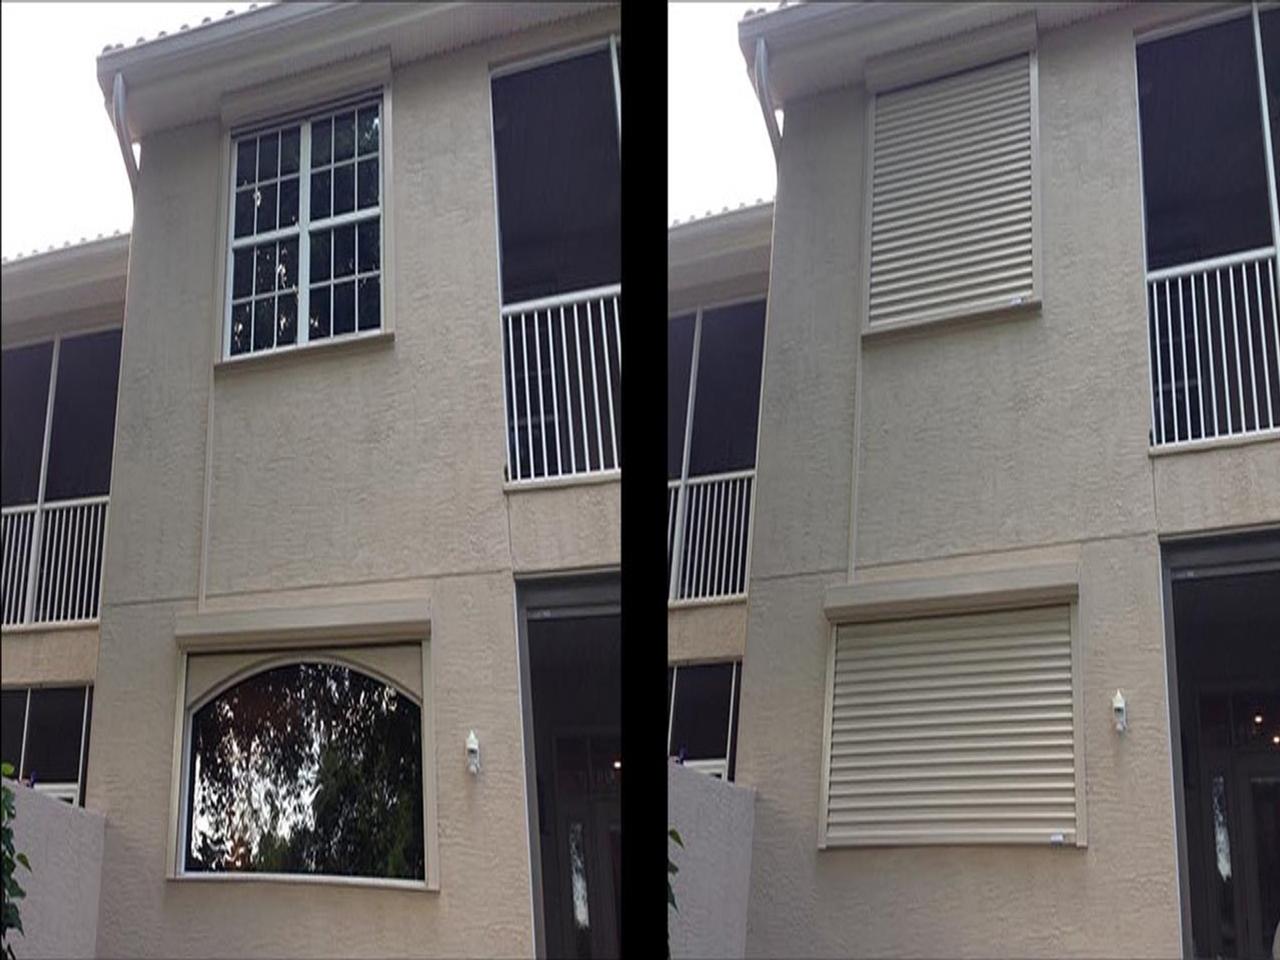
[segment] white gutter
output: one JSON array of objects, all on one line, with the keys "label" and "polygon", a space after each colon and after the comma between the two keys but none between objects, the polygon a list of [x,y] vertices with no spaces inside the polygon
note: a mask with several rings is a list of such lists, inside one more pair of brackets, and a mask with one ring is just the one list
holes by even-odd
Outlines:
[{"label": "white gutter", "polygon": [[126,106],[126,92],[122,73],[117,72],[114,76],[111,117],[128,175],[132,192],[136,196],[138,170],[128,132]]},{"label": "white gutter", "polygon": [[769,89],[767,48],[763,37],[758,37],[756,43],[756,49],[753,64],[753,81],[757,98],[760,103],[776,162],[780,151],[781,134],[779,129],[773,100]]}]

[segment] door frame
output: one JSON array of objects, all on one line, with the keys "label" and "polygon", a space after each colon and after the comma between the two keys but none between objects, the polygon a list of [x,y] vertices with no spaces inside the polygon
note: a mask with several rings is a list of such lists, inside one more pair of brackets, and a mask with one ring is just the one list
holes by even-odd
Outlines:
[{"label": "door frame", "polygon": [[1239,575],[1280,569],[1280,527],[1270,526],[1224,533],[1185,535],[1160,539],[1162,617],[1164,628],[1169,745],[1173,791],[1176,847],[1175,867],[1180,899],[1179,916],[1183,957],[1194,957],[1192,903],[1190,885],[1187,815],[1181,737],[1181,707],[1176,654],[1177,650],[1172,589],[1175,582]]},{"label": "door frame", "polygon": [[[1276,929],[1260,928],[1255,932],[1253,918],[1263,916],[1257,888],[1258,869],[1256,845],[1245,842],[1252,833],[1256,820],[1252,794],[1246,787],[1254,776],[1273,772],[1280,779],[1280,754],[1264,749],[1237,752],[1232,758],[1231,769],[1234,779],[1233,788],[1237,797],[1234,810],[1238,825],[1236,835],[1241,838],[1241,879],[1238,900],[1243,903],[1247,939],[1251,942],[1254,932],[1260,933],[1264,956],[1270,956],[1270,940],[1276,935]],[[1252,947],[1252,943],[1247,941],[1243,946]]]},{"label": "door frame", "polygon": [[515,580],[515,614],[516,618],[522,739],[525,770],[526,834],[529,847],[530,879],[534,934],[535,957],[546,957],[546,941],[540,835],[539,831],[540,813],[537,792],[537,771],[528,634],[529,620],[538,621],[621,615],[621,571],[615,567],[577,573],[519,576]]}]

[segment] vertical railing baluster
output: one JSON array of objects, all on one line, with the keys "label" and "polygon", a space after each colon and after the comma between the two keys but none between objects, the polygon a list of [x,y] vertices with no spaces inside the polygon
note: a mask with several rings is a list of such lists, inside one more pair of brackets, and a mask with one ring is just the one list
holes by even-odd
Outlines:
[{"label": "vertical railing baluster", "polygon": [[554,325],[551,308],[547,308],[548,334],[549,366],[551,374],[551,379],[557,462],[557,476],[563,476],[563,468],[559,409],[558,404],[558,393],[556,376]]},{"label": "vertical railing baluster", "polygon": [[1229,288],[1232,311],[1232,323],[1235,348],[1235,362],[1237,377],[1240,431],[1243,432],[1247,431],[1247,423],[1245,417],[1244,394],[1239,337],[1239,327],[1234,278],[1234,267],[1228,269]]},{"label": "vertical railing baluster", "polygon": [[527,441],[527,450],[529,461],[529,478],[535,478],[537,474],[534,461],[534,452],[532,436],[532,411],[529,382],[530,378],[527,347],[527,329],[525,321],[527,314],[522,311],[519,316],[522,335],[522,364],[524,384],[524,394],[526,403],[525,412],[525,430]]},{"label": "vertical railing baluster", "polygon": [[1206,435],[1203,390],[1203,375],[1201,363],[1201,355],[1195,285],[1195,278],[1193,274],[1189,279],[1193,319],[1193,332],[1195,339],[1195,355],[1197,366],[1197,389],[1200,432],[1201,439]]},{"label": "vertical railing baluster", "polygon": [[599,469],[604,469],[604,453],[598,383],[597,367],[598,363],[595,351],[594,325],[592,321],[591,306],[590,300],[585,303],[588,338],[591,361],[593,408],[594,409],[597,445],[597,462]]},{"label": "vertical railing baluster", "polygon": [[584,470],[588,473],[592,470],[589,443],[589,432],[585,399],[584,374],[582,360],[580,329],[578,314],[578,305],[575,301],[573,305],[573,324],[575,332],[575,345],[578,368],[578,383],[580,406],[580,416],[582,431],[582,447],[584,455]]},{"label": "vertical railing baluster", "polygon": [[1172,300],[1169,290],[1169,282],[1166,278],[1164,285],[1166,312],[1166,321],[1167,343],[1169,358],[1169,380],[1170,412],[1173,423],[1173,441],[1178,442],[1176,381],[1172,332]]},{"label": "vertical railing baluster", "polygon": [[546,477],[550,475],[547,451],[546,436],[546,424],[544,398],[544,388],[542,370],[540,327],[536,308],[533,312],[533,321],[535,337],[535,359],[538,376],[539,420],[540,445],[542,454],[542,476]]},{"label": "vertical railing baluster", "polygon": [[[523,479],[523,473],[520,458],[519,423],[514,349],[513,318],[509,314],[506,318],[507,336],[507,350],[509,362],[510,382],[510,396],[509,412],[511,428],[510,447],[514,454],[514,474],[509,478],[513,481]],[[511,453],[509,453],[509,466]]]},{"label": "vertical railing baluster", "polygon": [[1214,438],[1220,434],[1216,388],[1216,382],[1212,344],[1212,318],[1209,297],[1209,276],[1206,271],[1202,279],[1202,285],[1207,346],[1207,363],[1211,388],[1211,405],[1213,414]]},{"label": "vertical railing baluster", "polygon": [[613,468],[617,469],[619,465],[616,438],[617,426],[614,407],[611,367],[608,340],[605,302],[603,298],[599,302],[600,309],[601,331],[602,346],[608,404],[609,432],[612,456]]},{"label": "vertical railing baluster", "polygon": [[1182,277],[1176,279],[1178,290],[1180,333],[1180,348],[1182,363],[1181,371],[1182,375],[1182,390],[1184,405],[1184,422],[1186,429],[1186,440],[1192,439],[1191,430],[1189,395],[1189,372],[1187,358],[1185,328],[1185,317],[1182,288]]},{"label": "vertical railing baluster", "polygon": [[[1266,401],[1268,417],[1268,426],[1274,425],[1273,405],[1271,397],[1271,382],[1269,361],[1265,333],[1265,319],[1263,307],[1260,262],[1255,260],[1255,284],[1259,331],[1259,343],[1263,366]],[[1254,376],[1256,396],[1256,370]],[[1260,421],[1256,426],[1261,429]],[[1252,345],[1252,334],[1249,339]]]},{"label": "vertical railing baluster", "polygon": [[560,328],[566,405],[565,424],[570,448],[571,472],[577,473],[576,457],[572,408],[572,393],[569,370],[568,355],[568,343],[566,334],[564,304],[559,307]]},{"label": "vertical railing baluster", "polygon": [[1224,401],[1223,405],[1227,421],[1227,429],[1228,435],[1234,433],[1233,423],[1230,404],[1229,371],[1225,333],[1225,314],[1222,296],[1221,283],[1221,269],[1216,269],[1215,273],[1220,337],[1220,345],[1223,369]]}]

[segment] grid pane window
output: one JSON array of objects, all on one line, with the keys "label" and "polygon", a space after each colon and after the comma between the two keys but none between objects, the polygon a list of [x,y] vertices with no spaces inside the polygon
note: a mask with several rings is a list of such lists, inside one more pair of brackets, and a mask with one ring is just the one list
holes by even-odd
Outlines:
[{"label": "grid pane window", "polygon": [[236,137],[233,145],[235,171],[226,349],[229,356],[296,346],[316,340],[382,328],[381,171],[382,120],[380,97],[313,115],[269,131],[257,131]]}]

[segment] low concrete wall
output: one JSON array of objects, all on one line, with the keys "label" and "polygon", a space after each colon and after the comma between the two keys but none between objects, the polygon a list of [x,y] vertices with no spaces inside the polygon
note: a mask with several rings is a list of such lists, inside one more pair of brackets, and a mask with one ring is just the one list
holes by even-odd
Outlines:
[{"label": "low concrete wall", "polygon": [[17,878],[27,894],[19,903],[25,934],[11,939],[18,960],[41,958],[86,958],[94,956],[97,933],[105,818],[100,814],[77,807],[6,780],[15,793],[14,849],[27,855],[32,868],[29,873],[19,865]]},{"label": "low concrete wall", "polygon": [[670,948],[672,958],[744,957],[754,815],[755,791],[710,777],[671,763],[668,775],[668,820],[681,834],[685,848],[670,844],[671,858],[680,869],[672,882],[678,909],[669,913]]}]

